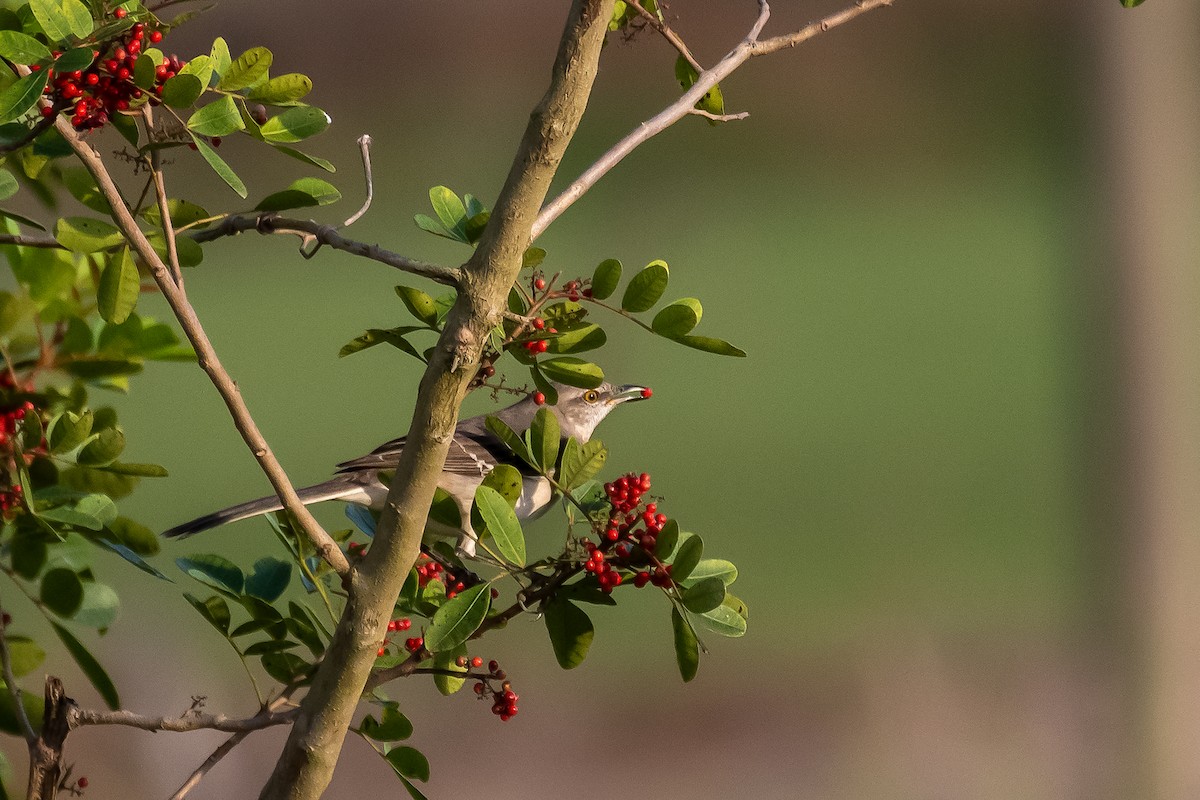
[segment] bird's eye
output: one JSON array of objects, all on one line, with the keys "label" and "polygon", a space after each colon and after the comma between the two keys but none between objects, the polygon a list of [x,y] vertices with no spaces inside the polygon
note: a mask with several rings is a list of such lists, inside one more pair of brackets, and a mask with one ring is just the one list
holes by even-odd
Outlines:
[{"label": "bird's eye", "polygon": [[596,402],[599,398],[599,393],[595,390],[589,390],[584,393],[583,398],[587,403],[591,404]]}]

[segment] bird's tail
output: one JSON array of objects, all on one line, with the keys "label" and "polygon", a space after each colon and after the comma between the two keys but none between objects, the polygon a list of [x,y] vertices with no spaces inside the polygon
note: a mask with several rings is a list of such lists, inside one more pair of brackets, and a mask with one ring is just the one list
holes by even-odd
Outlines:
[{"label": "bird's tail", "polygon": [[[280,510],[284,507],[277,497],[273,495],[232,506],[197,518],[164,531],[162,535],[169,538],[178,538],[190,536],[221,525]],[[362,494],[362,487],[344,477],[340,477],[326,482],[297,490],[299,497],[305,505]]]}]

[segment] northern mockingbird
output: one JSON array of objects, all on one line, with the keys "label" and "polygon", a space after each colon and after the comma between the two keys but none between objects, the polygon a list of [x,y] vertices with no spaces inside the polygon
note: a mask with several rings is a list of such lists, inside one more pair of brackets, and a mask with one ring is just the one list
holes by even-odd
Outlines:
[{"label": "northern mockingbird", "polygon": [[[554,497],[552,486],[485,427],[486,416],[496,416],[519,434],[529,429],[539,406],[532,397],[528,397],[496,412],[459,421],[438,484],[456,501],[463,526],[457,529],[430,519],[426,526],[426,535],[457,539],[460,552],[473,557],[477,541],[469,523],[475,491],[485,477],[497,464],[510,464],[522,472],[522,493],[514,508],[519,519],[535,519],[548,509]],[[339,464],[336,476],[329,481],[297,490],[304,505],[336,499],[378,510],[388,494],[388,485],[380,479],[382,473],[396,469],[406,438],[401,437],[385,443],[364,456]],[[558,420],[563,441],[572,436],[581,443],[588,441],[597,425],[618,405],[650,396],[646,387],[631,385],[613,386],[607,383],[588,390],[556,384],[558,403],[548,407]],[[280,510],[283,506],[275,495],[218,510],[163,532],[166,537],[187,537],[224,524]]]}]

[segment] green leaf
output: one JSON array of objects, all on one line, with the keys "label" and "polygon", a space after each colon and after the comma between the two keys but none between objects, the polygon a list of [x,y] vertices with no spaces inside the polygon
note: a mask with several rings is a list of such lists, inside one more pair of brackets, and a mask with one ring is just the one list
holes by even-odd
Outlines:
[{"label": "green leaf", "polygon": [[[24,730],[18,721],[11,696],[4,681],[0,679],[0,731],[16,736],[24,736]],[[26,716],[29,720],[35,731],[41,730],[43,724],[44,706],[44,701],[41,693],[27,692],[21,692],[21,702],[26,712]]]},{"label": "green leaf", "polygon": [[741,600],[727,593],[722,604],[698,617],[701,625],[712,632],[725,637],[736,638],[743,636],[747,631],[747,621],[745,605]]},{"label": "green leaf", "polygon": [[482,623],[490,606],[490,584],[482,583],[464,590],[453,599],[448,601],[438,609],[424,638],[426,648],[435,653],[454,648],[467,641]]},{"label": "green leaf", "polygon": [[97,290],[97,307],[101,316],[105,321],[118,324],[124,322],[133,311],[139,296],[141,286],[139,274],[128,247],[124,247],[117,253],[112,255],[102,272]]},{"label": "green leaf", "polygon": [[672,340],[692,348],[716,354],[737,357],[746,357],[746,352],[735,346],[723,340],[710,337],[684,335]]},{"label": "green leaf", "polygon": [[74,198],[93,211],[106,215],[111,215],[111,207],[107,201],[100,192],[93,177],[84,168],[66,168],[61,171],[63,183]]},{"label": "green leaf", "polygon": [[[469,655],[465,643],[453,649],[435,654],[433,666],[438,669],[465,674],[469,669],[458,666],[457,659]],[[441,695],[448,696],[453,694],[460,690],[465,683],[465,678],[442,674],[434,674],[435,685]]]},{"label": "green leaf", "polygon": [[99,663],[81,642],[64,627],[52,621],[51,625],[77,664],[111,710],[117,710],[120,706],[120,700],[116,689],[111,679]]},{"label": "green leaf", "polygon": [[187,127],[196,133],[207,136],[223,136],[245,129],[245,125],[235,102],[232,97],[225,95],[214,101],[205,105],[192,114],[187,122]]},{"label": "green leaf", "polygon": [[456,239],[465,243],[470,241],[466,231],[467,217],[465,208],[459,197],[447,187],[439,185],[431,188],[429,194],[431,204],[436,214],[447,231]]},{"label": "green leaf", "polygon": [[91,14],[86,6],[79,0],[30,0],[29,5],[34,17],[52,43],[63,42],[71,36],[81,39],[88,36],[92,32],[94,24]]},{"label": "green leaf", "polygon": [[[719,578],[725,586],[731,585],[736,579],[738,575],[738,570],[732,562],[721,559],[701,559],[685,581],[690,584],[709,578]],[[662,541],[661,531],[657,540]]]},{"label": "green leaf", "polygon": [[584,324],[565,330],[559,329],[561,333],[548,337],[547,352],[558,354],[563,353],[583,352],[600,348],[607,342],[607,336],[603,328],[594,324]]},{"label": "green leaf", "polygon": [[42,70],[20,78],[11,85],[0,91],[0,123],[14,121],[33,109],[42,94],[47,82],[47,70]]},{"label": "green leaf", "polygon": [[83,217],[68,217],[59,219],[55,227],[55,239],[64,247],[76,253],[90,253],[116,246],[124,242],[124,236],[116,226],[101,220]]},{"label": "green leaf", "polygon": [[107,464],[101,468],[107,471],[121,475],[161,478],[169,477],[169,472],[162,465],[139,463],[119,462]]},{"label": "green leaf", "polygon": [[550,380],[563,384],[586,389],[599,387],[604,381],[604,373],[598,365],[577,358],[565,356],[541,360],[538,365],[542,373]]},{"label": "green leaf", "polygon": [[272,603],[280,597],[290,581],[293,563],[269,557],[264,557],[255,562],[253,573],[245,580],[245,590],[247,594],[260,598],[268,603]]},{"label": "green leaf", "polygon": [[[273,58],[272,54],[266,47],[254,47],[244,52],[224,70],[217,88],[223,91],[236,91],[256,84],[267,75]],[[214,53],[217,46],[214,42]],[[224,51],[228,54],[227,45]]]},{"label": "green leaf", "polygon": [[[718,83],[707,91],[695,105],[696,108],[717,115],[725,114],[725,109],[722,91]],[[675,69],[676,76],[682,88],[686,90],[693,86],[698,78],[698,73],[681,54],[676,60]],[[710,124],[717,124],[715,120],[710,120]]]},{"label": "green leaf", "polygon": [[270,105],[280,105],[294,102],[306,96],[312,90],[312,82],[310,78],[302,74],[296,73],[289,73],[272,78],[252,88],[247,94],[248,99]]},{"label": "green leaf", "polygon": [[659,301],[667,286],[669,278],[668,265],[663,261],[657,260],[652,262],[635,275],[626,288],[621,303],[622,309],[629,312],[643,312],[649,310]]},{"label": "green leaf", "polygon": [[685,608],[693,613],[702,614],[710,611],[722,604],[726,593],[724,582],[719,578],[713,577],[701,579],[682,593],[681,599]]},{"label": "green leaf", "polygon": [[523,488],[523,479],[519,470],[514,466],[507,464],[499,464],[493,468],[483,480],[481,485],[490,487],[496,491],[507,501],[510,506],[515,506],[519,499]]},{"label": "green leaf", "polygon": [[33,529],[18,528],[11,542],[11,559],[13,570],[19,575],[27,580],[35,579],[47,561],[47,545],[40,531]]},{"label": "green leaf", "polygon": [[[192,202],[180,199],[168,199],[168,211],[173,226],[180,227],[208,219],[212,216],[206,209]],[[148,222],[157,227],[161,226],[161,214],[157,204],[148,207],[141,215]]]},{"label": "green leaf", "polygon": [[92,493],[80,498],[72,505],[64,505],[46,509],[40,512],[43,518],[98,532],[117,518],[117,510],[115,504],[108,495],[97,493]]},{"label": "green leaf", "polygon": [[235,597],[242,593],[245,581],[243,573],[235,564],[220,556],[211,554],[195,554],[190,556],[177,558],[175,563],[184,573],[204,584],[219,591]]},{"label": "green leaf", "polygon": [[149,528],[126,517],[118,516],[105,527],[113,540],[139,555],[144,556],[151,556],[159,553],[160,547],[158,538]]},{"label": "green leaf", "polygon": [[585,659],[594,637],[594,626],[587,614],[573,603],[560,597],[554,597],[545,607],[545,622],[557,662],[564,669],[572,669],[580,665]]},{"label": "green leaf", "polygon": [[76,457],[76,463],[82,466],[98,467],[106,465],[114,461],[124,451],[126,444],[126,438],[122,430],[114,427],[103,430],[88,442],[80,451]]},{"label": "green leaf", "polygon": [[214,595],[203,601],[185,592],[184,597],[198,612],[206,620],[223,635],[228,634],[231,617],[229,607],[226,601],[218,595]]},{"label": "green leaf", "polygon": [[200,78],[195,75],[182,72],[168,79],[163,85],[161,96],[163,104],[173,108],[187,108],[193,105],[203,92],[205,87]]},{"label": "green leaf", "polygon": [[73,616],[74,621],[85,626],[98,629],[102,631],[110,627],[117,617],[120,605],[120,601],[117,592],[107,585],[90,581],[83,584],[83,600],[79,609]]},{"label": "green leaf", "polygon": [[671,576],[674,581],[681,582],[688,578],[701,559],[703,551],[703,542],[699,536],[692,535],[682,541],[672,561],[672,567]]},{"label": "green leaf", "polygon": [[593,276],[591,286],[593,298],[599,300],[607,299],[614,293],[619,283],[622,272],[622,263],[616,259],[606,259],[597,266]]},{"label": "green leaf", "polygon": [[1127,8],[1133,8],[1141,5],[1144,0],[1120,0],[1122,7]]},{"label": "green leaf", "polygon": [[388,343],[419,360],[425,362],[425,357],[405,338],[405,334],[421,329],[410,326],[402,326],[391,330],[370,329],[341,348],[338,355],[344,357],[361,351],[382,343]]},{"label": "green leaf", "polygon": [[560,428],[557,418],[549,408],[543,407],[536,412],[530,428],[530,448],[532,453],[538,461],[538,465],[545,473],[552,474],[556,468],[561,440]]},{"label": "green leaf", "polygon": [[558,482],[569,492],[589,481],[603,468],[607,458],[607,450],[600,440],[592,439],[581,445],[572,437],[568,441],[563,453],[561,473]]},{"label": "green leaf", "polygon": [[518,566],[525,566],[526,552],[523,530],[512,506],[499,492],[489,486],[481,485],[476,489],[472,512],[472,519],[479,518],[484,524],[483,529],[477,529],[476,533],[481,537],[490,536],[494,541],[501,557],[509,562]]},{"label": "green leaf", "polygon": [[82,583],[78,575],[73,569],[57,568],[48,571],[42,578],[40,586],[39,597],[43,605],[60,617],[70,618],[79,610],[83,600],[84,592]]},{"label": "green leaf", "polygon": [[359,728],[359,733],[371,739],[383,742],[390,742],[404,740],[411,736],[414,729],[411,722],[399,709],[397,704],[393,702],[386,702],[383,706],[380,720],[376,720],[372,715],[365,716]]},{"label": "green leaf", "polygon": [[192,138],[199,152],[213,170],[243,199],[247,197],[248,193],[245,185],[237,175],[206,141],[192,133]]},{"label": "green leaf", "polygon": [[286,209],[328,205],[341,199],[341,193],[337,188],[323,180],[309,177],[296,180],[285,190],[269,195],[256,206],[257,211],[278,211]]},{"label": "green leaf", "polygon": [[276,144],[271,144],[274,149],[286,155],[302,162],[319,168],[331,173],[336,172],[336,168],[332,163],[325,159],[314,156],[284,145]]},{"label": "green leaf", "polygon": [[83,443],[91,433],[94,417],[93,411],[86,410],[79,414],[71,411],[65,411],[50,421],[48,441],[52,453],[64,453],[74,449]]},{"label": "green leaf", "polygon": [[696,327],[702,316],[702,307],[700,301],[694,298],[683,298],[664,307],[656,314],[652,321],[651,326],[655,333],[667,338],[676,339],[687,334]]},{"label": "green leaf", "polygon": [[320,109],[310,105],[291,108],[276,116],[269,119],[261,128],[261,133],[266,141],[288,143],[298,142],[320,133],[326,129],[331,121],[328,115]]},{"label": "green leaf", "polygon": [[428,781],[430,776],[430,766],[426,757],[416,749],[408,746],[402,746],[389,751],[384,757],[401,778],[410,778],[423,781]]},{"label": "green leaf", "polygon": [[502,420],[498,417],[489,415],[485,419],[485,427],[492,433],[502,440],[507,447],[516,455],[531,465],[536,464],[523,439],[517,434]]},{"label": "green leaf", "polygon": [[18,31],[12,30],[0,31],[0,56],[15,63],[27,65],[50,59],[52,55],[50,49],[34,38]]},{"label": "green leaf", "polygon": [[657,536],[654,554],[657,559],[665,561],[674,553],[679,543],[680,533],[678,522],[673,519],[669,519]]},{"label": "green leaf", "polygon": [[31,673],[41,665],[45,658],[45,651],[33,640],[23,636],[5,636],[6,642],[9,654],[10,663],[14,676],[19,677]]},{"label": "green leaf", "polygon": [[178,74],[195,76],[199,81],[203,90],[208,88],[211,82],[213,75],[213,69],[210,58],[205,55],[198,55],[193,58],[182,67]]},{"label": "green leaf", "polygon": [[449,233],[442,224],[427,215],[418,213],[414,215],[414,222],[420,229],[443,238],[461,242],[463,239]]},{"label": "green leaf", "polygon": [[151,56],[151,51],[147,51],[140,56],[135,63],[133,71],[133,80],[136,86],[146,91],[152,91],[157,81],[156,71],[159,64],[158,59]]},{"label": "green leaf", "polygon": [[244,651],[244,655],[249,656],[258,656],[273,653],[277,653],[295,648],[300,643],[287,640],[266,640],[250,644]]},{"label": "green leaf", "polygon": [[59,74],[82,70],[91,65],[94,60],[92,47],[82,47],[65,51],[54,63],[55,72]]},{"label": "green leaf", "polygon": [[[526,249],[522,259],[522,269],[530,269],[535,268],[543,262],[547,253],[542,247],[531,246]],[[467,211],[469,215],[473,216],[469,207]]]},{"label": "green leaf", "polygon": [[411,314],[426,325],[433,327],[437,325],[437,307],[431,296],[420,290],[402,285],[395,286],[395,291]]},{"label": "green leaf", "polygon": [[285,652],[264,653],[261,658],[261,662],[264,669],[270,676],[281,683],[288,684],[300,678],[306,678],[302,683],[306,683],[315,667],[296,654]]},{"label": "green leaf", "polygon": [[698,642],[693,631],[680,614],[677,608],[672,607],[671,617],[674,639],[674,646],[677,662],[681,676],[684,682],[689,682],[696,676],[699,662],[699,651]]}]

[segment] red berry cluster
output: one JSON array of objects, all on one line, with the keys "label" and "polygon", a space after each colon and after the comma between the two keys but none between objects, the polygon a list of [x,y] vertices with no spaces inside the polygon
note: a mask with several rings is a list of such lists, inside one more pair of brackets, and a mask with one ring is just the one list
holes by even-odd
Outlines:
[{"label": "red berry cluster", "polygon": [[[511,683],[506,680],[506,673],[501,670],[497,661],[491,660],[488,665],[489,672],[487,678],[479,680],[474,686],[473,692],[482,698],[491,695],[493,702],[491,707],[492,713],[498,716],[501,720],[506,722],[518,713],[517,701],[520,697],[512,689]],[[482,665],[482,659],[476,657],[470,661],[472,666],[478,667]],[[502,682],[499,688],[492,686],[489,679],[497,680]],[[459,666],[465,666],[465,659],[459,658],[460,662]]]},{"label": "red berry cluster", "polygon": [[[412,623],[411,619],[405,617],[403,618],[393,619],[388,622],[387,628],[388,634],[410,630]],[[382,657],[386,654],[388,646],[391,644],[390,634],[382,643],[378,649],[377,656]],[[406,648],[411,652],[415,652],[414,648],[410,646],[414,641],[419,642],[415,649],[419,649],[423,644],[423,639],[419,637],[415,639],[411,638],[406,641]]]},{"label": "red berry cluster", "polygon": [[405,649],[411,653],[415,653],[421,650],[424,646],[424,638],[419,636],[417,637],[411,637],[405,640]]},{"label": "red berry cluster", "polygon": [[[31,413],[36,413],[36,405],[30,401],[25,401],[6,410],[0,411],[0,454],[6,462],[13,457],[13,438],[26,416]],[[0,488],[0,515],[5,519],[11,519],[23,505],[23,488],[11,473],[6,475],[7,486]],[[6,371],[3,375],[6,388],[14,383],[11,377]],[[26,462],[31,461],[31,456],[26,455]]]},{"label": "red berry cluster", "polygon": [[594,575],[602,591],[609,593],[624,580],[619,569],[639,565],[649,566],[634,575],[634,585],[640,589],[648,583],[665,587],[671,585],[670,566],[661,565],[652,557],[659,535],[669,518],[658,511],[656,503],[643,503],[643,498],[652,486],[648,473],[630,473],[604,486],[612,508],[608,523],[598,542],[585,541],[588,556],[583,565],[585,570]]},{"label": "red berry cluster", "polygon": [[[587,298],[592,297],[592,290],[589,285],[590,281],[586,279],[574,279],[565,283],[560,291],[553,296],[565,297],[572,302],[577,302],[581,296]],[[547,291],[548,284],[544,276],[539,272],[535,272],[531,284],[535,293]]]},{"label": "red berry cluster", "polygon": [[[49,81],[44,91],[52,102],[40,112],[47,117],[63,110],[72,110],[71,123],[76,130],[84,131],[102,127],[118,112],[128,110],[134,102],[141,100],[147,94],[132,81],[135,66],[147,41],[157,45],[164,36],[160,30],[149,30],[139,21],[131,27],[123,37],[110,41],[107,51],[93,50],[93,62],[87,69],[57,74],[51,68],[48,72]],[[179,72],[185,63],[172,54],[156,71],[150,103],[157,104],[164,83]],[[128,16],[125,9],[119,8],[112,13],[118,19]],[[30,69],[39,70],[41,65],[33,65]],[[57,58],[61,53],[52,54]]]}]

